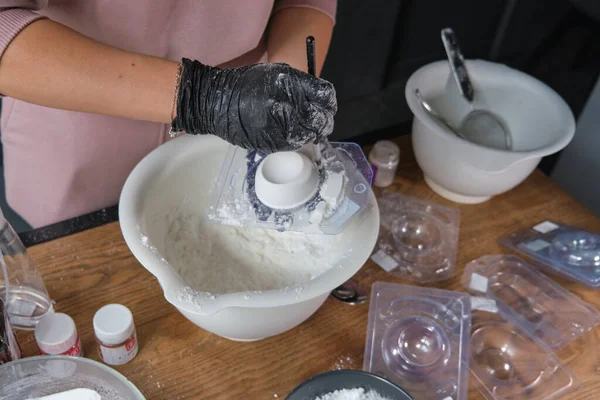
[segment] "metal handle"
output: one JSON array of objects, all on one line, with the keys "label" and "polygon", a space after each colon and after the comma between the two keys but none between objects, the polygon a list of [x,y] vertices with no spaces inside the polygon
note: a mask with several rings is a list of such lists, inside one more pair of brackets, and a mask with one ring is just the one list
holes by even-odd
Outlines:
[{"label": "metal handle", "polygon": [[[307,68],[308,74],[316,77],[316,69],[315,46],[315,40],[313,36],[308,36],[306,39]],[[319,143],[315,141],[313,145],[314,158],[316,163],[320,164],[322,157],[322,150]]]},{"label": "metal handle", "polygon": [[363,304],[367,299],[367,295],[366,291],[359,286],[354,282],[354,281],[350,280],[335,289],[331,292],[331,296],[342,302],[353,305]]},{"label": "metal handle", "polygon": [[450,65],[454,77],[457,83],[461,95],[470,103],[472,103],[474,98],[474,90],[467,71],[464,58],[459,46],[456,36],[451,28],[446,28],[441,31],[441,35],[444,46]]}]

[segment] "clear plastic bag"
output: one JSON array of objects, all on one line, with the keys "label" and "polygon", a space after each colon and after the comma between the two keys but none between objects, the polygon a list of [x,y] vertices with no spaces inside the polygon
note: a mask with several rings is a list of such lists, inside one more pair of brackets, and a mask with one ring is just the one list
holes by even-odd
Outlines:
[{"label": "clear plastic bag", "polygon": [[50,298],[41,276],[37,268],[17,234],[0,211],[0,268],[2,272],[0,276],[0,298],[5,299],[5,311],[14,329],[34,329],[38,322],[49,312],[53,312],[53,303]]}]

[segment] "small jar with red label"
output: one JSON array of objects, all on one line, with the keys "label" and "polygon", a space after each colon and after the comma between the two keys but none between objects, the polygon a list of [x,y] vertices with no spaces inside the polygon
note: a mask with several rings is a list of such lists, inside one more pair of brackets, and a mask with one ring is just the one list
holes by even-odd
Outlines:
[{"label": "small jar with red label", "polygon": [[56,355],[83,356],[83,351],[80,339],[74,322],[72,318],[66,314],[62,313],[51,313],[42,318],[37,325],[35,329],[35,339],[42,355]]},{"label": "small jar with red label", "polygon": [[138,349],[137,337],[132,314],[128,308],[119,304],[110,304],[103,307],[97,311],[93,319],[93,325],[100,356],[105,363],[111,365],[120,365],[128,363],[137,355]]}]

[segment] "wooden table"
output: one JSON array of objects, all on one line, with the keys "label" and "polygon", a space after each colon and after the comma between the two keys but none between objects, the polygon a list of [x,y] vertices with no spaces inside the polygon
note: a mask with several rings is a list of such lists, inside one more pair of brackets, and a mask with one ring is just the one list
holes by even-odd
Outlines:
[{"label": "wooden table", "polygon": [[[98,360],[92,329],[92,315],[104,304],[118,302],[127,306],[133,311],[140,343],[139,355],[130,364],[116,368],[133,382],[150,399],[281,399],[298,384],[316,374],[336,368],[361,369],[365,342],[368,305],[350,306],[329,298],[318,312],[302,325],[282,335],[255,343],[232,342],[204,331],[189,322],[166,301],[155,278],[135,260],[123,239],[117,222],[32,247],[30,250],[42,273],[51,296],[56,302],[56,310],[73,316],[81,335],[86,356]],[[560,189],[537,170],[528,180],[517,188],[484,204],[459,206],[462,214],[458,258],[458,272],[452,280],[431,286],[454,290],[463,290],[459,281],[465,264],[474,258],[506,251],[497,244],[497,238],[546,218],[552,218],[600,232],[600,220]],[[402,152],[402,159],[397,178],[392,188],[420,198],[430,199],[443,204],[451,204],[428,189],[412,155],[409,136],[398,139]],[[598,398],[600,391],[600,365],[593,356],[575,364],[574,370],[585,385],[568,399]],[[369,260],[355,278],[366,288],[378,280],[401,282]],[[560,280],[568,288],[600,309],[600,292]],[[19,338],[26,356],[38,354],[31,332],[19,332]],[[483,399],[471,381],[469,399]],[[600,352],[599,346],[585,353],[593,355]]]}]

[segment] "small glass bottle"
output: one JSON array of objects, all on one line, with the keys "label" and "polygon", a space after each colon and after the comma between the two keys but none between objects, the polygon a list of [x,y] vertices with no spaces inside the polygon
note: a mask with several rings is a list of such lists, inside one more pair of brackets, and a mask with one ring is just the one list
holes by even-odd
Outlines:
[{"label": "small glass bottle", "polygon": [[381,187],[386,187],[392,184],[396,174],[397,167],[399,163],[400,151],[399,147],[393,142],[384,140],[375,143],[369,155],[369,160],[373,167],[374,175],[374,186]]},{"label": "small glass bottle", "polygon": [[54,313],[46,316],[38,323],[35,329],[35,338],[42,355],[56,355],[83,356],[83,350],[76,326],[72,318],[66,314],[62,313]]},{"label": "small glass bottle", "polygon": [[120,365],[128,363],[137,355],[138,349],[138,345],[137,336],[132,313],[128,308],[120,304],[110,304],[104,306],[98,310],[94,316],[93,321],[94,332],[96,337],[100,357],[107,365]]},{"label": "small glass bottle", "polygon": [[0,210],[0,271],[0,298],[6,298],[5,310],[14,329],[34,329],[38,322],[47,314],[53,312],[53,305],[40,274],[19,237]]}]

